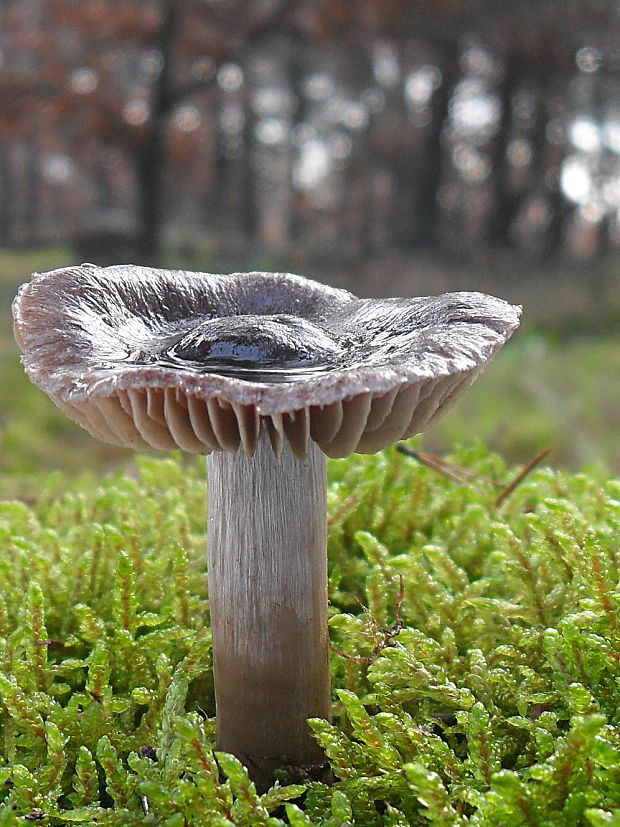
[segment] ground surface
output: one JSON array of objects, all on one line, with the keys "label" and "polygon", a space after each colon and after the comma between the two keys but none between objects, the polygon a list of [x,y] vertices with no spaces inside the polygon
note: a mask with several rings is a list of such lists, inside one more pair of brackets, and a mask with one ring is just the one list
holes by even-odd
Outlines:
[{"label": "ground surface", "polygon": [[395,451],[330,463],[330,587],[334,723],[311,723],[331,762],[336,782],[331,787],[316,782],[277,788],[259,798],[236,760],[213,752],[214,714],[205,569],[205,495],[202,463],[147,458],[108,478],[11,475],[0,486],[13,499],[0,502],[0,738],[1,824],[218,825],[393,825],[603,825],[620,825],[620,617],[620,483],[611,479],[537,468],[499,502],[518,470],[473,444],[450,459],[476,475],[462,485]]}]

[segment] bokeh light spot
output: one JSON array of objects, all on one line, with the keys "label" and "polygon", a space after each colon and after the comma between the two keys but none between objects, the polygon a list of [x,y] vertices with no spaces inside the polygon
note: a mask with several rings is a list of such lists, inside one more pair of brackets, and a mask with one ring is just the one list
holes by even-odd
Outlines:
[{"label": "bokeh light spot", "polygon": [[97,72],[93,69],[89,67],[82,67],[75,70],[71,75],[69,79],[69,87],[76,93],[82,95],[92,94],[96,89],[99,83],[99,77]]},{"label": "bokeh light spot", "polygon": [[593,121],[585,117],[581,117],[574,120],[568,127],[568,139],[575,148],[588,153],[594,153],[599,151],[601,147],[601,137],[598,125]]},{"label": "bokeh light spot", "polygon": [[197,129],[200,125],[202,119],[200,113],[196,107],[192,105],[185,105],[178,108],[174,116],[174,122],[176,127],[183,132],[191,132]]},{"label": "bokeh light spot", "polygon": [[533,155],[532,143],[527,139],[523,137],[512,139],[507,148],[507,155],[509,163],[513,166],[519,168],[525,168],[531,163]]},{"label": "bokeh light spot", "polygon": [[578,49],[575,58],[575,62],[579,70],[585,73],[592,73],[597,71],[601,66],[603,57],[601,53],[598,49],[589,46]]},{"label": "bokeh light spot", "polygon": [[224,92],[232,93],[239,91],[243,85],[244,79],[243,72],[240,66],[234,63],[227,63],[222,65],[217,74],[217,83]]},{"label": "bokeh light spot", "polygon": [[289,127],[287,121],[279,118],[271,117],[259,120],[255,127],[255,133],[259,142],[267,146],[277,146],[283,144],[287,139],[289,135]]},{"label": "bokeh light spot", "polygon": [[331,159],[328,146],[324,141],[315,138],[309,140],[300,147],[299,156],[293,170],[294,182],[297,188],[303,191],[310,191],[319,186],[329,173],[331,168]]},{"label": "bokeh light spot", "polygon": [[579,156],[572,155],[565,159],[562,165],[560,176],[560,182],[561,190],[567,198],[575,203],[585,203],[590,199],[592,190],[593,182],[591,171],[585,160]]},{"label": "bokeh light spot", "polygon": [[145,124],[149,118],[150,112],[148,104],[143,99],[135,99],[127,102],[123,108],[122,115],[126,122],[133,126],[139,126]]}]

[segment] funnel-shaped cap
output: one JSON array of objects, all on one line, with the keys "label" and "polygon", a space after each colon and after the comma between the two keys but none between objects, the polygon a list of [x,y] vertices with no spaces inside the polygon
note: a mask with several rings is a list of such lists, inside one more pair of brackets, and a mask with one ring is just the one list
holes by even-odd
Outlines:
[{"label": "funnel-shaped cap", "polygon": [[100,440],[141,450],[178,448],[202,455],[218,450],[253,452],[261,427],[267,428],[276,454],[286,439],[298,456],[305,456],[310,438],[330,457],[372,452],[421,431],[452,405],[519,325],[520,308],[481,293],[450,293],[435,297],[369,300],[290,274],[255,273],[222,275],[160,270],[126,265],[102,268],[86,264],[36,275],[20,289],[13,305],[15,335],[29,376],[69,416]]}]

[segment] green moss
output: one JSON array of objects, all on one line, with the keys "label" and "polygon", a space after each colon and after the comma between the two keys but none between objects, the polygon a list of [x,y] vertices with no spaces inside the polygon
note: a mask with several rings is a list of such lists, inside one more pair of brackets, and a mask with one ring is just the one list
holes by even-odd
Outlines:
[{"label": "green moss", "polygon": [[[615,825],[620,817],[620,482],[542,469],[528,476],[499,509],[494,503],[497,491],[484,480],[461,486],[394,451],[330,463],[330,581],[334,722],[310,722],[331,763],[336,783],[277,786],[260,797],[236,758],[214,752],[215,727],[205,570],[205,489],[202,463],[140,459],[136,471],[97,479],[33,478],[2,484],[23,498],[0,503],[0,825],[45,824],[169,825],[425,825]],[[498,457],[470,444],[452,458],[486,477],[508,482],[513,474]]]}]

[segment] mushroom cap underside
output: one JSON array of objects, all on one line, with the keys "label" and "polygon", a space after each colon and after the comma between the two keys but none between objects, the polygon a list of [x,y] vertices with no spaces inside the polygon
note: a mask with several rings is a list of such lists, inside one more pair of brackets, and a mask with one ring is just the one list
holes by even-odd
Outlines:
[{"label": "mushroom cap underside", "polygon": [[266,429],[277,454],[286,440],[297,456],[304,457],[311,439],[328,455],[340,457],[355,452],[370,453],[423,430],[452,406],[518,326],[520,308],[481,293],[450,293],[435,297],[370,300],[290,274],[257,273],[222,275],[169,271],[123,265],[104,268],[83,265],[39,274],[21,288],[13,304],[14,328],[28,376],[71,418],[100,440],[141,450],[181,450],[205,454],[218,450],[253,452],[261,427]]}]

